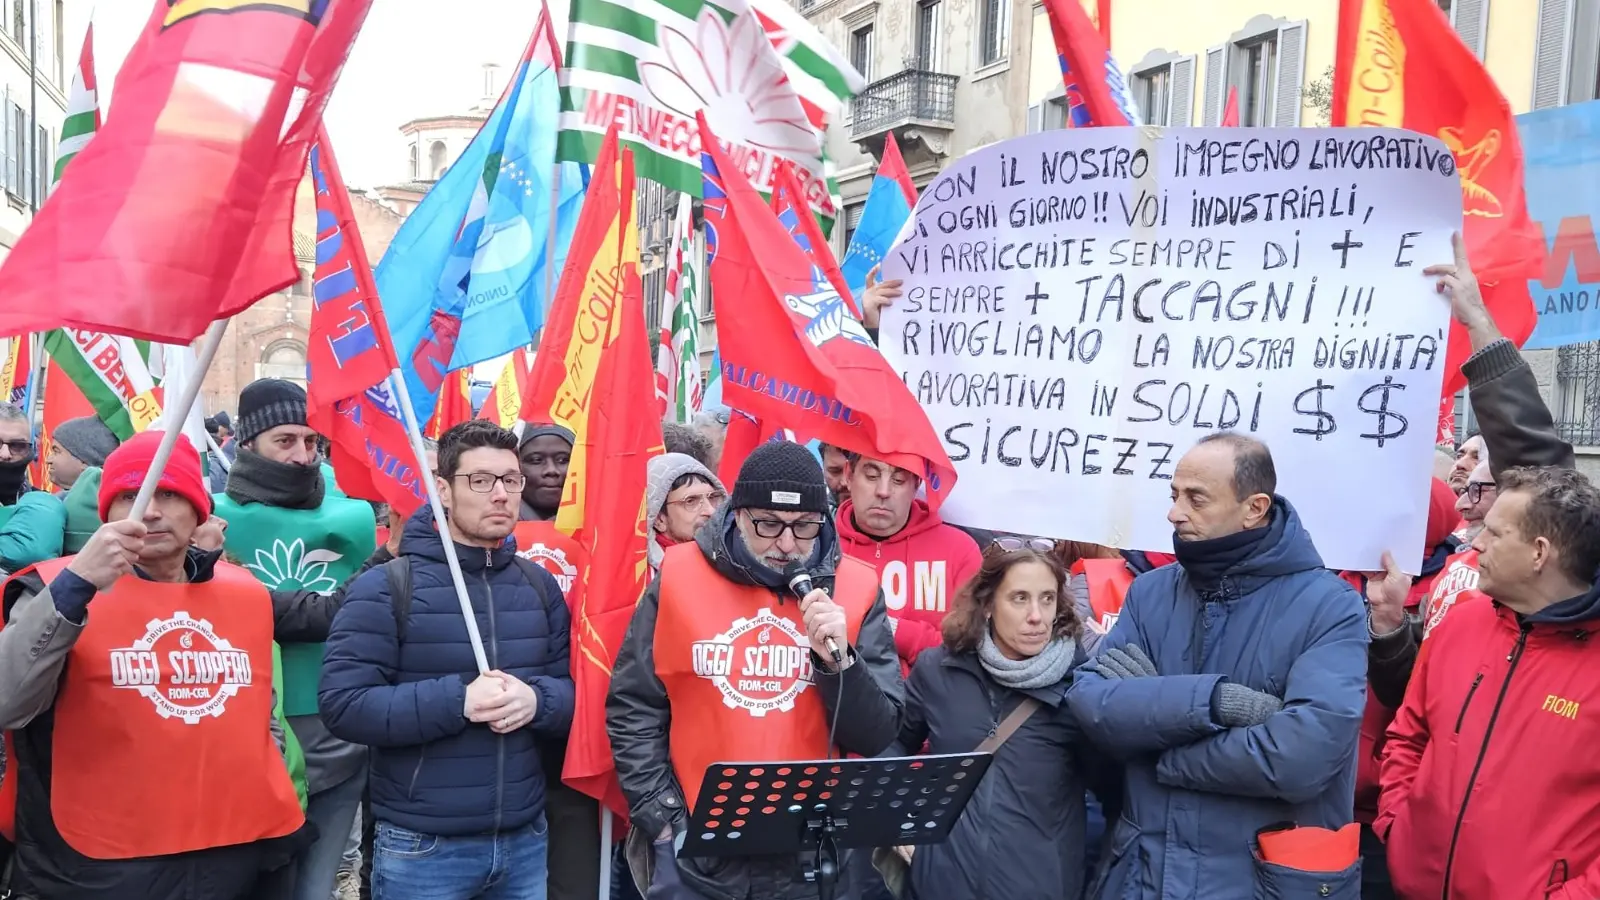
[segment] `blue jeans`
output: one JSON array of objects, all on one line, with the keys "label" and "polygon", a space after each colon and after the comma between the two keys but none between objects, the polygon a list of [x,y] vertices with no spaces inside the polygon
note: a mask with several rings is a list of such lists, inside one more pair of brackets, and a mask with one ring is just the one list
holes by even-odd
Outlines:
[{"label": "blue jeans", "polygon": [[381,820],[377,823],[374,842],[373,900],[546,900],[548,828],[542,815],[533,825],[495,835],[451,836],[424,835]]},{"label": "blue jeans", "polygon": [[318,827],[319,838],[298,861],[294,900],[330,900],[352,826],[366,786],[367,772],[364,767],[358,774],[327,790],[311,795],[308,799],[307,818]]}]

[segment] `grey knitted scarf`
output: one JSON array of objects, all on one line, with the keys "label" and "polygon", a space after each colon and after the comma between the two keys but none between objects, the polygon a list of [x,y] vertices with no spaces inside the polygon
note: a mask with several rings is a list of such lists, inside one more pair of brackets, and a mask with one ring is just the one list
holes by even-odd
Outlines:
[{"label": "grey knitted scarf", "polygon": [[980,662],[986,671],[1001,685],[1011,689],[1024,691],[1048,687],[1061,682],[1067,674],[1075,658],[1076,646],[1074,640],[1058,638],[1051,640],[1039,654],[1024,660],[1012,660],[1002,654],[990,634],[986,631],[979,649]]}]

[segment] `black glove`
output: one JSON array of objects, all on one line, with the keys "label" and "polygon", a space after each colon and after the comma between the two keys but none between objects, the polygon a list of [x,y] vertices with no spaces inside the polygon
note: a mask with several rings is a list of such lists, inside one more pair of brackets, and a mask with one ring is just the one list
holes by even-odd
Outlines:
[{"label": "black glove", "polygon": [[1159,674],[1154,664],[1138,645],[1130,644],[1123,647],[1109,649],[1099,654],[1090,665],[1107,679],[1119,679],[1155,676]]},{"label": "black glove", "polygon": [[1247,727],[1262,724],[1283,708],[1283,702],[1278,697],[1231,682],[1220,682],[1214,691],[1211,703],[1212,718],[1217,724],[1228,727]]}]

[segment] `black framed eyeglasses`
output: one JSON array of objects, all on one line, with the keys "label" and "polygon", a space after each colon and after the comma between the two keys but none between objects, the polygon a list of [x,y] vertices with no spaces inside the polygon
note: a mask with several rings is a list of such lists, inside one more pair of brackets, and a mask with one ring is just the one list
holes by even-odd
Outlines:
[{"label": "black framed eyeglasses", "polygon": [[1033,537],[1011,536],[1001,536],[994,539],[994,544],[1003,550],[1008,552],[1024,550],[1024,549],[1042,553],[1047,553],[1054,549],[1054,541],[1048,539]]},{"label": "black framed eyeglasses", "polygon": [[805,520],[790,522],[777,519],[757,518],[752,516],[750,520],[755,533],[763,539],[779,539],[785,530],[790,531],[796,540],[813,540],[820,534],[824,522],[813,520]]},{"label": "black framed eyeglasses", "polygon": [[12,440],[0,441],[0,447],[4,447],[14,456],[22,456],[28,454],[33,449],[33,443],[31,440],[23,439],[21,440]]},{"label": "black framed eyeglasses", "polygon": [[464,473],[451,476],[455,478],[465,478],[470,489],[475,492],[485,494],[492,493],[497,483],[504,483],[507,493],[514,495],[519,494],[526,483],[526,477],[520,473],[504,475],[496,475],[488,473]]},{"label": "black framed eyeglasses", "polygon": [[1493,482],[1469,482],[1465,491],[1469,503],[1475,505],[1481,502],[1484,491],[1497,491],[1497,485]]}]

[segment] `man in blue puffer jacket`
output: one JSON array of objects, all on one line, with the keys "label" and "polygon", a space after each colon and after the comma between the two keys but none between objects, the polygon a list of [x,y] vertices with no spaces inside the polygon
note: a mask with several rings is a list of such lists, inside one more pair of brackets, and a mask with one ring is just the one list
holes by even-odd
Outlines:
[{"label": "man in blue puffer jacket", "polygon": [[1224,432],[1204,438],[1179,461],[1172,483],[1176,562],[1138,576],[1129,589],[1120,617],[1090,663],[1078,670],[1067,701],[1089,737],[1125,763],[1124,811],[1113,827],[1109,854],[1088,896],[1097,900],[1182,900],[1237,897],[1354,899],[1360,897],[1360,867],[1353,833],[1343,856],[1335,853],[1308,870],[1257,859],[1257,832],[1293,826],[1339,829],[1352,823],[1358,740],[1365,699],[1367,625],[1362,600],[1349,585],[1327,570],[1291,504],[1275,494],[1276,476],[1269,450],[1254,438]]},{"label": "man in blue puffer jacket", "polygon": [[547,835],[544,810],[546,778],[537,749],[541,741],[564,738],[570,726],[575,695],[569,669],[569,612],[554,577],[516,556],[512,540],[523,480],[514,433],[480,419],[457,425],[440,438],[437,482],[491,672],[479,674],[433,515],[426,505],[406,522],[399,558],[356,579],[329,632],[319,694],[320,713],[333,735],[373,748],[370,788],[376,826],[372,889],[376,900],[446,897],[492,900],[545,900]]}]

